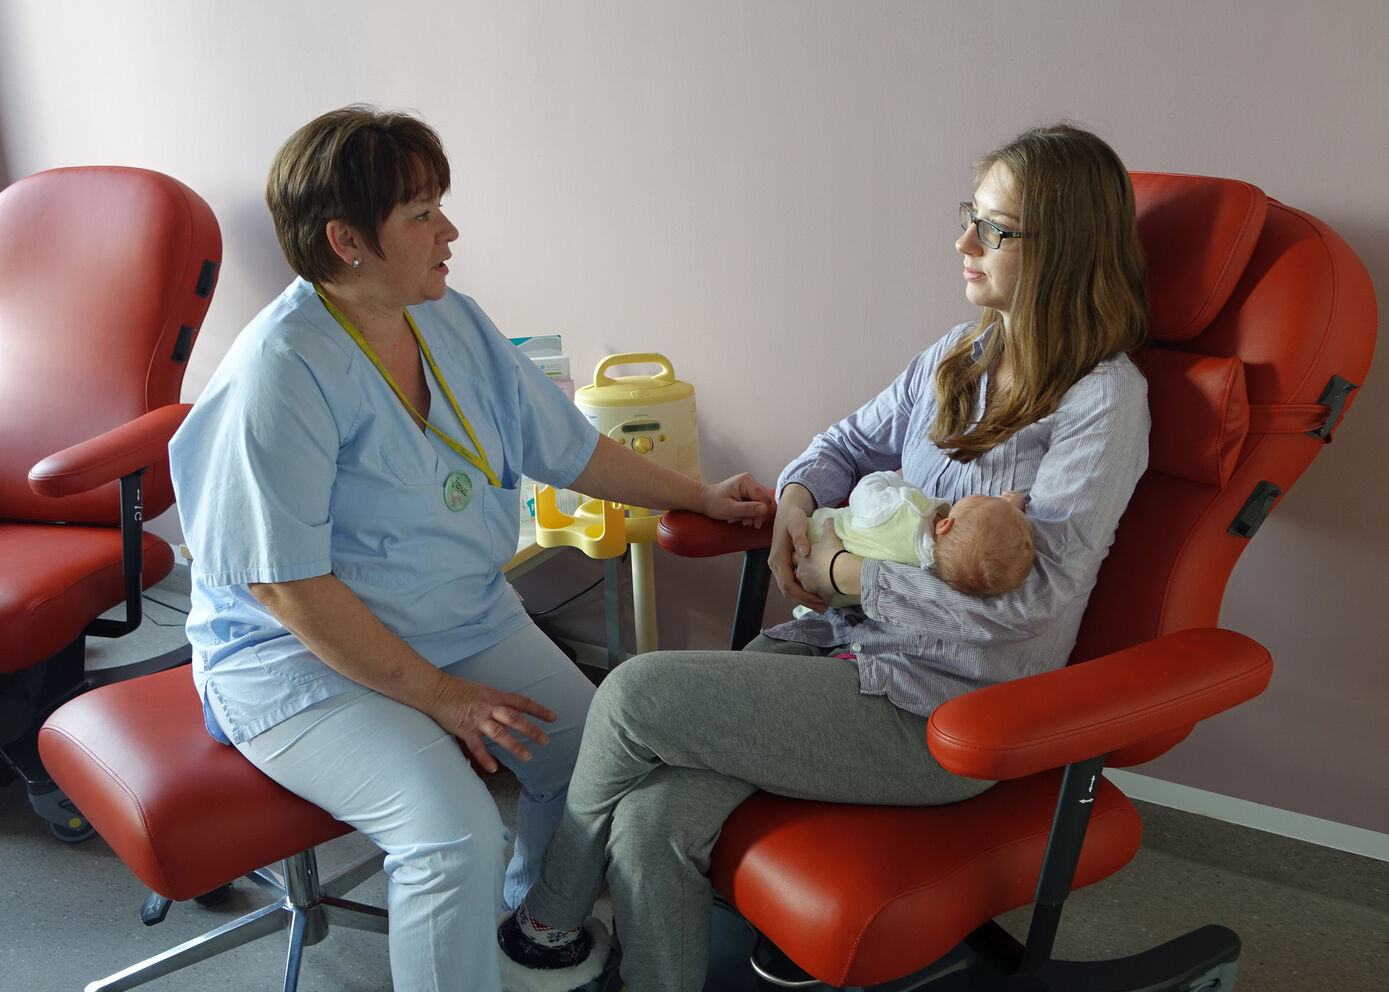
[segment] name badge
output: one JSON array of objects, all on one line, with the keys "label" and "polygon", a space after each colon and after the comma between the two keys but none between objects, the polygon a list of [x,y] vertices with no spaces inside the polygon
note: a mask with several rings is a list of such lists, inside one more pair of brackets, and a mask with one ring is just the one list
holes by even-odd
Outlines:
[{"label": "name badge", "polygon": [[444,502],[451,511],[458,512],[464,510],[470,503],[473,486],[469,476],[461,471],[454,471],[449,474],[444,483]]}]

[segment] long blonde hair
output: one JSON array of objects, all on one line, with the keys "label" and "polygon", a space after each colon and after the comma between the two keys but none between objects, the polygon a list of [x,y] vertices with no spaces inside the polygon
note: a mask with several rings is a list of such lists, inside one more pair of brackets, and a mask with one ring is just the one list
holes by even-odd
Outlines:
[{"label": "long blonde hair", "polygon": [[[1106,356],[1136,350],[1146,339],[1149,317],[1145,258],[1137,237],[1134,200],[1128,172],[1114,151],[1097,136],[1067,123],[1030,130],[985,157],[976,165],[976,182],[999,164],[1010,175],[1020,211],[1019,269],[1004,339],[1002,315],[992,308],[984,309],[974,330],[957,343],[940,363],[934,380],[939,411],[929,438],[957,461],[970,462],[1030,424],[1054,412],[1065,392]],[[1010,354],[1011,386],[993,390],[978,421],[975,414],[982,375],[997,363],[1006,346]],[[973,359],[974,344],[991,327],[995,327],[978,362]]]}]

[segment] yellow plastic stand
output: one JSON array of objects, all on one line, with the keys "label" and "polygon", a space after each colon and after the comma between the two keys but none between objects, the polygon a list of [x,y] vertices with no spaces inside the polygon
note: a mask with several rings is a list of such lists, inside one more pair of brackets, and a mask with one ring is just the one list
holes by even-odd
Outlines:
[{"label": "yellow plastic stand", "polygon": [[631,546],[634,622],[637,654],[656,650],[656,622],[652,549],[660,513],[609,501],[585,499],[572,516],[558,510],[554,487],[536,485],[536,542],[543,547],[568,546],[578,548],[591,558],[608,559],[618,557]]}]

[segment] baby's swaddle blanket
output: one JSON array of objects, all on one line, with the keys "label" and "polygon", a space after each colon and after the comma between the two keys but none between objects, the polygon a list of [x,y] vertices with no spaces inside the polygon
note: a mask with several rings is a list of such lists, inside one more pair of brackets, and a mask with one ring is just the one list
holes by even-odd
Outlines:
[{"label": "baby's swaddle blanket", "polygon": [[819,541],[824,531],[824,520],[833,518],[836,533],[848,551],[862,557],[930,567],[934,564],[934,523],[939,516],[949,511],[949,502],[928,496],[893,472],[874,472],[862,478],[852,490],[846,508],[817,508],[809,519],[808,535],[812,543]]}]

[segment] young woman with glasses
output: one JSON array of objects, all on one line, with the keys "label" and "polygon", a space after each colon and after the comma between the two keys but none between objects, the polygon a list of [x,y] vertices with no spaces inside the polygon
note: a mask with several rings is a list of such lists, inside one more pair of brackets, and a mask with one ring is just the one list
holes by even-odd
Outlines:
[{"label": "young woman with glasses", "polygon": [[[982,159],[971,201],[961,205],[960,251],[967,299],[982,311],[926,349],[879,395],[820,435],[782,472],[770,563],[783,594],[812,612],[761,634],[744,652],[659,652],[632,659],[611,673],[593,701],[563,816],[530,895],[501,928],[504,984],[511,990],[569,989],[598,975],[607,957],[604,932],[584,917],[607,882],[621,948],[608,974],[634,992],[698,992],[706,979],[712,891],[704,872],[725,817],[755,789],[821,801],[913,805],[950,803],[979,793],[991,784],[953,776],[934,762],[927,745],[926,718],[941,701],[976,688],[1059,667],[1068,657],[1095,576],[1147,457],[1148,415],[1145,380],[1127,356],[1144,341],[1147,324],[1146,278],[1128,173],[1103,141],[1071,125],[1031,130]],[[945,500],[1010,490],[1027,495],[1037,564],[1017,591],[981,599],[955,591],[927,569],[850,555],[829,529],[814,546],[807,539],[807,518],[817,506],[840,506],[857,479],[872,471],[899,469],[906,480]],[[860,598],[859,607],[826,609],[833,591]]]}]

